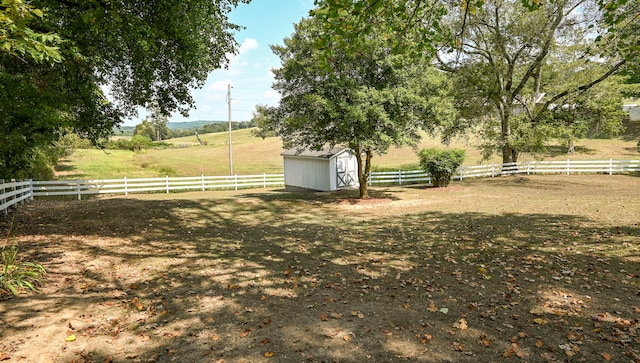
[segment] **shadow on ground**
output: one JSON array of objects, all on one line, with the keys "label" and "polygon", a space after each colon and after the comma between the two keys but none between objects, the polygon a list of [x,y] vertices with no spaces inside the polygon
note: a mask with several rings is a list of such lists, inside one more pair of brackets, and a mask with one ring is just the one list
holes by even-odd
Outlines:
[{"label": "shadow on ground", "polygon": [[[32,361],[118,362],[225,361],[332,362],[389,361],[464,362],[494,361],[513,356],[528,361],[592,361],[610,357],[614,361],[639,360],[638,322],[640,227],[636,224],[605,225],[588,217],[554,212],[530,214],[415,210],[404,206],[390,216],[372,217],[371,212],[338,203],[345,195],[277,193],[245,193],[233,198],[189,200],[98,199],[86,201],[34,201],[16,216],[13,231],[24,258],[44,264],[49,273],[41,295],[0,296],[0,351],[14,359]],[[389,199],[383,210],[401,202],[402,189],[396,192],[374,191],[375,197]],[[6,232],[9,221],[0,222],[0,230]],[[516,179],[502,182],[518,188]],[[73,333],[75,341],[65,341]]]}]

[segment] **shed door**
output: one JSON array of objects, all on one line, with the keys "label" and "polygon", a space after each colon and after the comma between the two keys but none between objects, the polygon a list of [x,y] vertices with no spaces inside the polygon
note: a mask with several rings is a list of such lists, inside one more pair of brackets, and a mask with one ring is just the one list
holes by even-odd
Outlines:
[{"label": "shed door", "polygon": [[355,185],[356,178],[355,175],[355,170],[351,167],[353,163],[349,162],[352,156],[346,155],[338,158],[336,163],[337,173],[337,187],[340,188]]}]

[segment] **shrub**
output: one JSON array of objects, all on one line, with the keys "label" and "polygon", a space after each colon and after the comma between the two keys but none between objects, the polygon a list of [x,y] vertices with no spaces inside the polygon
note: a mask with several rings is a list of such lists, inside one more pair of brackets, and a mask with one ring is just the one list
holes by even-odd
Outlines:
[{"label": "shrub", "polygon": [[447,149],[441,150],[433,148],[421,150],[419,154],[420,162],[421,167],[428,173],[430,173],[432,184],[437,187],[446,187],[449,183],[454,173],[463,162],[465,158],[465,151],[461,149]]},{"label": "shrub", "polygon": [[3,247],[0,253],[0,294],[5,293],[11,293],[16,296],[21,289],[26,289],[39,292],[37,287],[46,272],[43,266],[30,262],[17,262],[18,247],[15,244],[9,247]]}]

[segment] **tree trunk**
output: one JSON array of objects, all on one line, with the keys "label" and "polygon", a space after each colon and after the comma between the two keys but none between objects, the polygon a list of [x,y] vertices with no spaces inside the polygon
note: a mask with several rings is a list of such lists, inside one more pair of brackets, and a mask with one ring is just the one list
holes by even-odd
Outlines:
[{"label": "tree trunk", "polygon": [[573,154],[575,151],[575,143],[573,139],[570,139],[568,144],[568,148],[567,153],[569,154]]},{"label": "tree trunk", "polygon": [[511,130],[510,119],[507,111],[501,116],[502,132],[502,142],[503,144],[502,149],[503,171],[511,171],[515,170],[515,167],[510,165],[504,165],[517,162],[518,151],[512,146],[511,140]]},{"label": "tree trunk", "polygon": [[368,198],[368,181],[370,173],[371,167],[371,159],[373,155],[372,150],[365,150],[365,161],[363,166],[363,157],[362,159],[363,152],[358,146],[355,151],[356,155],[358,173],[359,187],[359,198],[364,199]]},{"label": "tree trunk", "polygon": [[200,146],[203,146],[203,143],[201,139],[200,139],[197,131],[195,131],[195,135],[197,139],[198,143],[199,141]]}]

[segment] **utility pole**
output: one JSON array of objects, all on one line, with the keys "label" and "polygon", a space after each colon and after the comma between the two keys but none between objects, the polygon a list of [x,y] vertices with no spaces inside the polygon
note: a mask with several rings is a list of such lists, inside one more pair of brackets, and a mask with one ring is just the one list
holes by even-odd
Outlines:
[{"label": "utility pole", "polygon": [[229,143],[229,165],[230,175],[233,175],[232,149],[232,129],[231,102],[231,84],[228,84],[227,105],[228,103],[228,124],[229,140],[228,145]]}]

